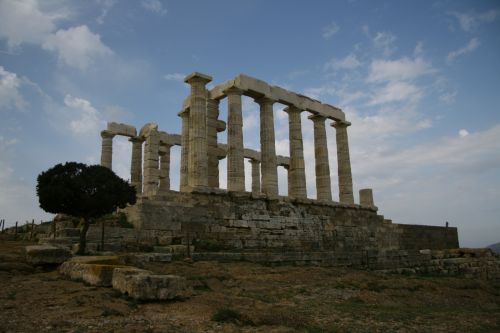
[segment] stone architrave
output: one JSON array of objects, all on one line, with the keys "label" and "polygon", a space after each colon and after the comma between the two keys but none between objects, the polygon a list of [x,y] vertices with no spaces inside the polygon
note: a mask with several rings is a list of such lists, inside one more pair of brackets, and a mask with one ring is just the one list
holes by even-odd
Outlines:
[{"label": "stone architrave", "polygon": [[260,126],[261,160],[261,192],[271,197],[278,195],[277,159],[276,156],[274,123],[273,106],[274,100],[266,97],[262,97],[254,100],[260,105]]},{"label": "stone architrave", "polygon": [[170,150],[172,145],[165,144],[160,146],[159,157],[159,166],[160,164],[159,173],[159,192],[164,193],[170,191]]},{"label": "stone architrave", "polygon": [[140,137],[132,137],[128,140],[132,143],[131,172],[131,183],[136,189],[136,193],[138,194],[142,193],[142,146],[144,139]]},{"label": "stone architrave", "polygon": [[207,99],[207,148],[208,154],[207,159],[208,167],[208,186],[214,188],[219,188],[219,160],[216,152],[218,148],[217,143],[218,124],[219,110],[219,100],[211,99]]},{"label": "stone architrave", "polygon": [[329,164],[327,141],[325,126],[325,122],[326,118],[320,115],[313,115],[308,118],[313,121],[314,125],[315,164],[316,180],[317,200],[328,201],[332,200],[330,171]]},{"label": "stone architrave", "polygon": [[226,90],[228,101],[227,144],[228,148],[227,153],[227,190],[245,192],[244,152],[243,139],[243,128],[242,105],[241,97],[244,91],[234,87]]},{"label": "stone architrave", "polygon": [[102,141],[101,154],[101,165],[110,169],[112,169],[112,141],[115,134],[109,131],[105,130],[104,130],[102,131],[101,132]]},{"label": "stone architrave", "polygon": [[249,163],[251,164],[252,184],[252,193],[254,194],[258,194],[261,192],[260,173],[260,161],[259,161],[255,159],[249,159]]},{"label": "stone architrave", "polygon": [[339,200],[341,203],[354,204],[353,190],[351,169],[348,140],[347,128],[351,124],[348,122],[335,122],[331,124],[336,130],[336,141],[337,149],[338,169],[339,195]]},{"label": "stone architrave", "polygon": [[190,119],[189,112],[189,108],[180,112],[179,115],[182,120],[181,147],[181,153],[180,176],[180,191],[184,192],[188,191],[189,186],[188,177],[189,150],[189,117]]},{"label": "stone architrave", "polygon": [[156,128],[152,128],[149,132],[146,138],[144,149],[144,195],[156,195],[158,191],[159,179],[159,134]]},{"label": "stone architrave", "polygon": [[188,182],[191,189],[204,188],[208,187],[208,171],[207,140],[207,92],[205,86],[213,79],[210,76],[195,72],[186,77],[184,81],[191,86],[190,100],[189,137],[189,147]]},{"label": "stone architrave", "polygon": [[302,110],[294,106],[289,106],[283,110],[289,114],[289,136],[290,164],[288,169],[288,188],[289,190],[288,195],[296,198],[307,198],[306,184],[305,169],[301,123],[301,114]]}]

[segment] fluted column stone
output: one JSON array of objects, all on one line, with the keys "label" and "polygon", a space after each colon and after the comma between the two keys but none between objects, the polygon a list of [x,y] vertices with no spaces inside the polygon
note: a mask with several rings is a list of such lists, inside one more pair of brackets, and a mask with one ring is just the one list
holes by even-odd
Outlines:
[{"label": "fluted column stone", "polygon": [[173,145],[166,144],[166,145],[160,145],[159,158],[159,192],[164,193],[170,190],[170,150]]},{"label": "fluted column stone", "polygon": [[219,160],[217,154],[217,141],[219,109],[219,100],[211,99],[207,99],[207,151],[208,157],[207,155],[208,172],[207,170],[208,178],[208,186],[214,188],[219,188]]},{"label": "fluted column stone", "polygon": [[260,168],[260,161],[254,159],[250,159],[249,162],[251,164],[252,184],[252,193],[255,194],[259,194],[261,193],[261,189]]},{"label": "fluted column stone", "polygon": [[140,137],[131,137],[129,140],[132,144],[131,172],[131,183],[136,189],[137,194],[142,194],[142,146],[144,139]]},{"label": "fluted column stone", "polygon": [[180,176],[180,191],[184,192],[188,191],[189,186],[188,177],[189,149],[189,108],[178,113],[182,120],[181,145],[181,153]]},{"label": "fluted column stone", "polygon": [[159,135],[157,129],[151,129],[149,134],[146,138],[144,149],[144,192],[145,195],[153,195],[157,194],[158,190],[159,180]]},{"label": "fluted column stone", "polygon": [[331,124],[336,130],[336,136],[338,171],[339,193],[339,199],[341,203],[354,204],[353,189],[351,169],[349,149],[348,141],[347,128],[351,124],[348,122],[335,122]]},{"label": "fluted column stone", "polygon": [[273,106],[274,100],[266,97],[262,97],[254,100],[260,105],[260,126],[261,160],[261,175],[262,173],[261,191],[268,196],[277,196],[278,194],[277,157],[276,159],[275,138],[274,123]]},{"label": "fluted column stone", "polygon": [[110,169],[112,169],[112,141],[115,134],[109,131],[105,130],[101,132],[102,141],[101,152],[101,165]]},{"label": "fluted column stone", "polygon": [[237,88],[233,87],[225,91],[228,99],[228,111],[227,134],[227,145],[228,149],[227,154],[227,189],[230,191],[245,191],[244,153],[243,138],[243,127],[242,104],[241,98],[243,91]]},{"label": "fluted column stone", "polygon": [[294,106],[289,106],[283,110],[289,114],[289,140],[290,160],[290,164],[288,168],[288,182],[289,180],[288,188],[289,190],[288,195],[296,198],[306,198],[307,196],[304,158],[302,133],[301,124],[301,114],[302,110]]},{"label": "fluted column stone", "polygon": [[331,184],[329,162],[326,132],[325,127],[325,122],[326,118],[320,115],[313,115],[308,118],[314,122],[314,138],[315,164],[316,180],[317,200],[328,201],[332,201]]},{"label": "fluted column stone", "polygon": [[189,161],[188,170],[189,178],[188,182],[191,189],[204,188],[208,187],[208,171],[207,140],[207,99],[206,84],[212,80],[210,76],[195,72],[185,77],[185,82],[191,85],[190,101],[189,138]]}]

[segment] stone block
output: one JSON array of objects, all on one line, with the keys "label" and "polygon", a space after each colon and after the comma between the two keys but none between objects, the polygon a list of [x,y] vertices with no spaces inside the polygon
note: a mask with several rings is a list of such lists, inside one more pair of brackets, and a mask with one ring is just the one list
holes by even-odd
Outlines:
[{"label": "stone block", "polygon": [[26,261],[34,265],[60,264],[71,258],[72,255],[68,248],[59,247],[48,245],[33,245],[29,246],[25,246]]},{"label": "stone block", "polygon": [[81,257],[75,257],[71,260],[64,262],[59,268],[59,272],[72,280],[85,282],[95,286],[111,286],[114,269],[116,268],[127,267],[122,264],[117,256],[83,256]]},{"label": "stone block", "polygon": [[163,300],[182,299],[188,297],[193,293],[185,278],[174,275],[156,275],[149,271],[128,267],[126,268],[117,268],[114,273],[112,283],[113,288],[128,296],[137,300],[149,301],[154,300]]},{"label": "stone block", "polygon": [[107,126],[107,130],[114,133],[115,134],[123,135],[124,136],[135,137],[137,134],[136,128],[130,125],[125,124],[121,123],[112,122],[108,122]]}]

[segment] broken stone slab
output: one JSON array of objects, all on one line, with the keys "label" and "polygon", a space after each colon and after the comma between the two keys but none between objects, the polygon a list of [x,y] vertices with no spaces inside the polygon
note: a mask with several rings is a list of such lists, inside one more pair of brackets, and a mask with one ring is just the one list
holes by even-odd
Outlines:
[{"label": "broken stone slab", "polygon": [[66,276],[75,281],[83,281],[91,285],[98,286],[111,286],[112,284],[113,273],[115,268],[128,267],[121,263],[119,257],[115,256],[83,256],[81,257],[77,257],[65,262],[60,266],[59,271],[61,274]]},{"label": "broken stone slab", "polygon": [[112,284],[113,288],[128,296],[137,300],[149,301],[154,300],[166,300],[181,299],[189,297],[193,293],[185,278],[174,275],[158,275],[154,274],[150,271],[140,269],[132,267],[125,268],[116,268],[113,275]]},{"label": "broken stone slab", "polygon": [[31,245],[25,247],[26,260],[33,265],[43,265],[60,264],[71,258],[72,254],[68,249],[62,247],[58,247],[50,245]]}]

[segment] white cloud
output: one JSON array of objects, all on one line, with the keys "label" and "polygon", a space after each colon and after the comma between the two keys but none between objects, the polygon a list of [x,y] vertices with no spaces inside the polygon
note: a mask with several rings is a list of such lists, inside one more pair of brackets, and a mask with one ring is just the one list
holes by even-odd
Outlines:
[{"label": "white cloud", "polygon": [[42,43],[45,39],[55,28],[55,21],[65,17],[60,13],[55,12],[49,13],[45,13],[40,10],[38,1],[32,0],[21,1],[9,0],[0,1],[0,38],[7,40],[9,47],[16,47],[23,43],[31,43],[38,44]]},{"label": "white cloud", "polygon": [[97,135],[100,129],[104,128],[105,124],[105,121],[101,119],[100,113],[93,107],[89,101],[81,98],[74,97],[68,94],[64,97],[64,104],[68,107],[77,111],[78,112],[77,117],[70,117],[73,118],[70,122],[70,127],[75,134],[80,135]]},{"label": "white cloud", "polygon": [[430,63],[426,62],[422,57],[411,59],[407,57],[396,60],[373,60],[370,67],[370,73],[367,79],[369,82],[386,81],[409,80],[417,78],[424,75],[433,73],[435,72]]},{"label": "white cloud", "polygon": [[376,92],[368,104],[372,105],[383,104],[393,102],[409,101],[413,103],[417,102],[422,96],[422,92],[420,88],[413,84],[407,82],[401,81],[397,81],[393,82],[388,82],[385,86],[380,89],[377,89]]},{"label": "white cloud", "polygon": [[19,110],[25,108],[28,104],[20,92],[22,81],[15,73],[10,72],[6,70],[0,65],[0,110],[5,109],[9,109],[14,108]]},{"label": "white cloud", "polygon": [[103,24],[105,19],[112,7],[116,4],[117,0],[96,0],[97,4],[99,4],[101,7],[101,11],[100,15],[96,18],[96,22],[99,24]]},{"label": "white cloud", "polygon": [[389,56],[396,50],[395,41],[397,40],[396,36],[389,32],[378,32],[374,35],[371,35],[369,27],[365,24],[362,28],[363,33],[370,39],[372,43],[375,48],[381,50],[385,56]]},{"label": "white cloud", "polygon": [[43,44],[42,47],[47,50],[56,52],[62,62],[69,66],[77,68],[81,70],[85,70],[94,62],[96,58],[104,57],[113,54],[112,50],[101,42],[100,36],[91,32],[86,25],[75,27],[73,27],[66,30],[60,29],[56,33],[49,36]]},{"label": "white cloud", "polygon": [[482,24],[485,23],[489,23],[495,21],[500,15],[500,10],[496,9],[493,9],[486,12],[480,13],[469,13],[451,12],[450,14],[457,19],[460,26],[463,31],[470,32],[474,30]]},{"label": "white cloud", "polygon": [[460,56],[471,52],[475,50],[480,44],[478,38],[472,38],[468,43],[467,45],[457,50],[451,52],[447,55],[447,59],[446,59],[448,63],[452,63],[456,58]]},{"label": "white cloud", "polygon": [[460,138],[464,138],[469,135],[469,132],[465,129],[460,129],[458,133]]},{"label": "white cloud", "polygon": [[451,104],[455,103],[457,92],[455,91],[451,92],[447,92],[439,96],[440,101],[441,101],[446,104]]},{"label": "white cloud", "polygon": [[323,32],[322,34],[323,38],[328,40],[336,34],[337,34],[340,29],[340,28],[335,22],[331,22],[331,23],[323,28]]},{"label": "white cloud", "polygon": [[182,73],[168,73],[170,74],[165,74],[164,77],[165,80],[174,81],[178,81],[183,82],[186,75]]},{"label": "white cloud", "polygon": [[345,69],[347,70],[354,69],[362,65],[362,63],[357,59],[356,55],[352,54],[350,54],[345,57],[341,59],[333,58],[328,62],[324,65],[324,69],[327,70],[332,70]]},{"label": "white cloud", "polygon": [[164,15],[168,12],[167,11],[163,6],[162,3],[158,0],[143,0],[142,2],[142,6],[147,10],[160,15]]}]

